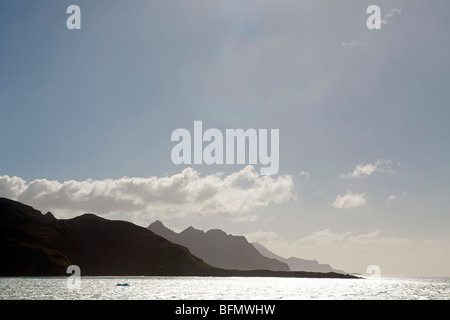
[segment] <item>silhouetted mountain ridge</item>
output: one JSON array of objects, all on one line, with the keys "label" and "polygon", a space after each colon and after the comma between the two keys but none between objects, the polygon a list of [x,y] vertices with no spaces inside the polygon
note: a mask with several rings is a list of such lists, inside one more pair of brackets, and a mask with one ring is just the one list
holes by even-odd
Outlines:
[{"label": "silhouetted mountain ridge", "polygon": [[0,198],[0,245],[2,256],[2,263],[0,267],[0,275],[21,276],[34,275],[66,275],[67,266],[74,264],[79,266],[83,275],[201,275],[213,268],[193,255],[184,247],[174,244],[146,229],[124,221],[111,221],[92,214],[85,214],[68,220],[58,220],[50,213],[43,215],[33,208],[11,200]]},{"label": "silhouetted mountain ridge", "polygon": [[329,264],[321,264],[315,260],[308,260],[296,257],[284,258],[280,256],[275,254],[259,243],[257,241],[256,243],[252,243],[259,252],[265,256],[276,259],[283,262],[287,263],[289,266],[291,271],[296,271],[319,272],[334,272],[338,273],[345,274],[345,271],[333,269]]},{"label": "silhouetted mountain ridge", "polygon": [[148,229],[172,242],[177,243],[186,247],[196,256],[212,266],[228,269],[245,270],[260,270],[289,271],[288,265],[275,259],[269,258],[264,256],[250,244],[244,236],[230,235],[219,229],[213,229],[206,231],[196,229],[191,226],[179,233],[177,233],[164,226],[161,221],[156,221],[149,225]]},{"label": "silhouetted mountain ridge", "polygon": [[[67,276],[66,270],[69,265],[76,265],[80,267],[82,276],[153,276],[157,275],[172,276],[231,276],[256,277],[357,278],[333,273],[317,273],[259,270],[230,270],[213,267],[192,254],[186,247],[173,243],[143,227],[137,226],[130,222],[108,220],[89,213],[70,219],[57,219],[49,212],[44,215],[30,206],[8,199],[0,198],[0,252],[2,259],[0,266],[0,276]],[[197,234],[196,230],[192,228],[189,232]]]}]

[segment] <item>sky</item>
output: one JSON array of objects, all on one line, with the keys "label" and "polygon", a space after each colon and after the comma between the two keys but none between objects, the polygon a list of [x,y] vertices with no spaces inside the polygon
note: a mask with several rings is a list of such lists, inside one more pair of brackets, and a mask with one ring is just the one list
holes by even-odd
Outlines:
[{"label": "sky", "polygon": [[[30,1],[0,1],[0,196],[18,200],[63,220],[88,212],[111,219],[130,221],[144,227],[158,219],[178,232],[192,225],[201,230],[218,229],[259,242],[280,256],[313,259],[338,269],[366,274],[368,265],[378,265],[382,276],[450,276],[450,147],[450,61],[450,3],[446,1],[393,0],[387,1],[267,0],[118,1],[112,0]],[[172,131],[182,127],[194,134],[194,121],[202,121],[203,129],[279,129],[279,171],[273,175],[260,175],[261,164],[173,164],[170,153],[177,143],[171,140]],[[67,29],[67,6],[76,4],[81,10],[81,29]],[[369,30],[366,24],[370,4],[381,8],[381,29]]]}]

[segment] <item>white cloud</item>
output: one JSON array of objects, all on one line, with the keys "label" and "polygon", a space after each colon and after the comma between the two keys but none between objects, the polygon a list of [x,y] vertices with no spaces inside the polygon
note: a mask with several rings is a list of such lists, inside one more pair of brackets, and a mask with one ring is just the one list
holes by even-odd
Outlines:
[{"label": "white cloud", "polygon": [[8,198],[16,198],[18,194],[22,193],[26,188],[26,184],[24,180],[15,176],[14,177],[4,176],[0,176],[0,196]]},{"label": "white cloud", "polygon": [[395,8],[388,10],[381,20],[381,24],[383,24],[387,25],[393,18],[395,16],[402,13],[400,12],[402,12],[400,8]]},{"label": "white cloud", "polygon": [[345,209],[354,207],[365,206],[366,204],[365,194],[354,194],[350,191],[348,191],[347,194],[343,195],[337,195],[335,201],[331,205],[335,208],[341,209]]},{"label": "white cloud", "polygon": [[88,212],[117,217],[146,225],[154,217],[180,216],[190,214],[195,214],[204,216],[213,215],[225,215],[238,216],[255,208],[267,206],[272,203],[282,203],[293,198],[292,190],[294,186],[293,179],[290,175],[281,175],[276,177],[259,175],[252,166],[248,166],[240,171],[227,175],[219,173],[202,177],[198,172],[191,168],[186,168],[180,173],[164,177],[134,178],[125,177],[120,179],[69,181],[60,182],[43,179],[35,180],[28,183],[19,177],[0,176],[0,196],[10,198],[28,204],[42,211],[51,211],[58,217],[69,217]]},{"label": "white cloud", "polygon": [[361,164],[357,165],[353,171],[346,174],[341,174],[342,179],[343,178],[351,179],[358,178],[365,178],[370,177],[373,173],[378,172],[390,172],[392,175],[394,172],[390,167],[390,166],[392,162],[391,160],[377,160],[375,163],[371,164],[372,163],[366,164]]},{"label": "white cloud", "polygon": [[382,236],[380,230],[370,232],[363,234],[354,234],[350,231],[339,233],[332,232],[328,229],[313,232],[310,236],[308,236],[297,241],[299,245],[308,246],[322,247],[337,246],[350,248],[355,247],[366,247],[370,246],[385,247],[391,247],[411,243],[411,241],[403,238],[389,237]]},{"label": "white cloud", "polygon": [[363,233],[357,233],[350,231],[338,232],[325,228],[297,238],[291,239],[272,231],[260,230],[245,235],[250,242],[258,242],[273,252],[287,258],[293,256],[305,259],[312,259],[324,263],[329,264],[334,268],[344,270],[348,272],[360,272],[364,276],[369,265],[375,264],[381,267],[382,276],[387,275],[416,276],[443,276],[448,275],[448,269],[450,265],[449,254],[449,238],[421,239],[415,239],[383,234],[380,229]]},{"label": "white cloud", "polygon": [[[405,259],[404,251],[408,251],[408,258],[418,263],[421,259],[417,257],[417,248],[422,247],[421,252],[428,252],[431,245],[424,246],[425,241],[418,241],[400,237],[383,235],[380,230],[371,231],[366,233],[353,233],[352,231],[334,232],[329,229],[322,229],[302,237],[291,239],[286,238],[272,231],[259,230],[255,232],[245,235],[250,242],[258,242],[273,252],[281,256],[286,258],[294,256],[305,259],[317,260],[319,263],[330,264],[332,268],[343,270],[347,272],[360,272],[364,275],[368,266],[374,263],[381,266],[382,272],[389,272],[392,274],[402,275],[408,272],[410,265]],[[440,247],[445,244],[439,242]]]},{"label": "white cloud", "polygon": [[260,230],[245,235],[250,242],[258,242],[269,248],[273,248],[277,252],[281,252],[285,253],[291,251],[286,255],[291,255],[300,250],[304,250],[315,249],[313,250],[334,249],[345,250],[357,248],[364,249],[371,247],[381,248],[396,247],[413,243],[413,241],[405,238],[383,236],[380,230],[371,231],[367,233],[355,234],[350,231],[339,233],[330,231],[330,229],[316,231],[309,235],[304,237],[291,240],[286,239],[275,232]]}]

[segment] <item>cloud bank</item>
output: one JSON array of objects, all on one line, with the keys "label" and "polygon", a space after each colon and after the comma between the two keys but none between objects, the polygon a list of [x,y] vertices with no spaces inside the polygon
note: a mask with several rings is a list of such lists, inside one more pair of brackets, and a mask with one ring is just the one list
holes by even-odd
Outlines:
[{"label": "cloud bank", "polygon": [[378,160],[374,163],[364,164],[360,164],[355,167],[353,171],[346,174],[341,174],[341,177],[347,179],[363,178],[367,178],[371,176],[373,173],[378,172],[389,172],[392,174],[394,173],[390,166],[393,162],[390,160]]},{"label": "cloud bank", "polygon": [[383,235],[380,230],[377,230],[366,233],[356,234],[350,231],[342,232],[343,233],[333,232],[329,228],[316,231],[309,235],[304,237],[291,240],[286,239],[274,232],[261,230],[246,234],[246,237],[252,242],[259,242],[265,245],[279,248],[282,247],[293,247],[294,251],[307,248],[321,249],[328,248],[352,249],[357,248],[366,249],[372,247],[377,247],[386,248],[404,245],[412,243],[412,240],[398,237],[391,237]]},{"label": "cloud bank", "polygon": [[272,203],[282,203],[293,198],[293,178],[288,175],[280,175],[276,177],[266,176],[260,176],[252,166],[248,166],[240,171],[227,175],[219,173],[202,177],[198,172],[191,168],[186,168],[180,173],[165,177],[133,178],[125,177],[114,180],[110,179],[102,180],[66,181],[62,182],[40,179],[28,182],[18,177],[0,176],[0,196],[19,201],[32,206],[42,211],[51,211],[59,218],[67,218],[88,212],[97,214],[102,216],[119,217],[136,223],[145,225],[154,217],[182,216],[189,214],[194,214],[203,216],[222,215],[238,216],[255,208],[267,206]]},{"label": "cloud bank", "polygon": [[[333,268],[345,270],[347,272],[359,272],[366,277],[367,266],[375,264],[381,268],[381,275],[424,276],[441,276],[447,274],[449,263],[443,257],[449,255],[449,237],[415,239],[385,234],[379,229],[362,233],[357,233],[350,231],[334,231],[329,228],[324,228],[302,236],[291,238],[269,230],[258,230],[245,235],[250,242],[259,242],[270,250],[286,258],[293,255],[305,259],[311,259],[330,264]],[[427,268],[423,269],[424,264]]]},{"label": "cloud bank", "polygon": [[365,194],[354,194],[350,191],[348,191],[347,194],[343,195],[337,195],[335,201],[331,205],[335,208],[342,209],[346,209],[356,207],[365,206],[366,204]]}]

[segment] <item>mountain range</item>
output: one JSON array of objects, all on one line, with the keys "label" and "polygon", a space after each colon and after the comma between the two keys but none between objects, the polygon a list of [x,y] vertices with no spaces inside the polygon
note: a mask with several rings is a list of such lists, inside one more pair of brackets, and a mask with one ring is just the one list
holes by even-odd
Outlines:
[{"label": "mountain range", "polygon": [[258,242],[252,243],[252,245],[263,255],[270,258],[279,260],[280,261],[286,263],[289,267],[291,271],[297,271],[320,272],[333,272],[345,274],[345,271],[333,269],[329,264],[321,264],[315,260],[308,260],[296,257],[284,258],[272,252]]},{"label": "mountain range", "polygon": [[[0,253],[2,260],[0,267],[0,276],[67,276],[67,266],[76,265],[80,267],[82,276],[220,276],[267,277],[358,278],[333,272],[324,273],[318,272],[259,270],[240,270],[220,268],[210,265],[194,254],[187,247],[175,243],[147,229],[129,222],[108,220],[89,213],[70,219],[56,219],[51,212],[44,214],[30,206],[5,198],[0,198]],[[236,237],[236,243],[250,245],[257,252],[252,254],[258,256],[259,252],[242,237]],[[271,261],[282,268],[288,267],[283,263],[268,258],[264,261]],[[224,232],[216,231],[207,234],[222,238]],[[190,228],[184,235],[194,235],[198,232]],[[223,249],[225,255],[226,247],[217,247],[218,253]]]},{"label": "mountain range", "polygon": [[269,258],[263,255],[243,236],[230,235],[219,229],[213,229],[206,232],[190,227],[179,233],[175,232],[163,225],[162,221],[157,221],[149,225],[148,229],[172,242],[182,245],[188,248],[191,253],[200,258],[207,263],[216,267],[228,269],[247,270],[262,270],[285,271],[290,271],[289,266],[285,263],[273,258]]},{"label": "mountain range", "polygon": [[205,232],[201,230],[196,229],[191,226],[179,233],[177,233],[167,227],[160,221],[156,221],[148,226],[148,229],[172,242],[185,246],[195,255],[207,263],[216,267],[241,270],[250,270],[259,269],[280,271],[335,272],[345,274],[343,270],[335,270],[328,264],[321,264],[315,260],[308,260],[295,257],[285,258],[275,254],[259,243],[249,243],[244,236],[230,235],[219,229],[213,229]]}]

